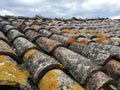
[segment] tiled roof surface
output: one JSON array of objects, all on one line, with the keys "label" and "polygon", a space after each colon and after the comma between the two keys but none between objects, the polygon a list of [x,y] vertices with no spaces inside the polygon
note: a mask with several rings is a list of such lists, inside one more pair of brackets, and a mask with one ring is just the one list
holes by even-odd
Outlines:
[{"label": "tiled roof surface", "polygon": [[78,19],[74,18],[70,19],[59,19],[57,18],[53,19],[42,17],[37,16],[32,18],[24,17],[5,16],[1,16],[0,19],[0,77],[0,89],[3,90],[18,90],[120,90],[120,20],[118,19],[113,20],[107,18],[85,19]]}]

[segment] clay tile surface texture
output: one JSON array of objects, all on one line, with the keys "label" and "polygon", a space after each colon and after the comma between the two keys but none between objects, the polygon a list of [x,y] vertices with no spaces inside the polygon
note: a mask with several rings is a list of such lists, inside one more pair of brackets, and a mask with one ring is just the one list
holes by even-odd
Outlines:
[{"label": "clay tile surface texture", "polygon": [[75,18],[68,19],[58,18],[52,19],[54,18],[48,18],[36,15],[36,16],[31,18],[27,17],[19,16],[18,17],[12,16],[6,16],[8,15],[0,17],[0,90],[120,90],[120,20],[118,19],[101,18],[85,19],[80,18],[80,19]]}]

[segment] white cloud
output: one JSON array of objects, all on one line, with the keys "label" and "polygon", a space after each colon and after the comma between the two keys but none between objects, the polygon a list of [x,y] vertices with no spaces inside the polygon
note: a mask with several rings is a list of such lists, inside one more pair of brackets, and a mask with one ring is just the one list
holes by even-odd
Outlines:
[{"label": "white cloud", "polygon": [[79,7],[79,3],[77,2],[67,2],[66,5],[65,3],[63,7],[67,7],[67,8],[72,10],[76,10],[81,9],[77,7]]},{"label": "white cloud", "polygon": [[41,0],[15,0],[15,2],[20,4],[27,5],[34,5],[39,3],[43,1]]},{"label": "white cloud", "polygon": [[120,19],[120,15],[118,16],[109,17],[112,19]]},{"label": "white cloud", "polygon": [[7,15],[16,15],[16,14],[10,11],[6,10],[0,10],[0,15],[4,15],[2,16]]},{"label": "white cloud", "polygon": [[[5,0],[1,2],[3,4],[1,5],[0,6],[1,10],[6,10],[5,13],[10,13],[18,15],[29,16],[34,16],[36,14],[42,15],[46,17],[61,17],[65,18],[76,17],[80,18],[83,17],[89,18],[100,17],[111,17],[115,16],[120,15],[120,0]],[[3,11],[2,12],[3,14]]]},{"label": "white cloud", "polygon": [[84,9],[92,11],[95,10],[101,10],[99,9],[104,10],[106,10],[104,9],[111,11],[119,10],[120,6],[120,0],[85,0],[87,1],[83,3],[82,6]]}]

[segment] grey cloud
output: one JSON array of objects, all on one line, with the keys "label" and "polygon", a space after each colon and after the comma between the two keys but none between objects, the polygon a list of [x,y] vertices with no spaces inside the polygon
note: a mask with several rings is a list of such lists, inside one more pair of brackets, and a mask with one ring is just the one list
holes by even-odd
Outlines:
[{"label": "grey cloud", "polygon": [[90,18],[99,17],[107,17],[120,16],[119,10],[120,6],[120,4],[116,1],[120,1],[119,0],[115,0],[110,2],[107,2],[110,0],[100,0],[99,2],[95,0],[6,0],[2,1],[0,6],[1,10],[7,10],[9,15],[9,12],[12,13],[16,14],[14,15],[31,16],[35,16],[33,15],[38,14],[47,17],[61,17],[65,18],[76,17],[80,18],[81,17],[86,17]]}]

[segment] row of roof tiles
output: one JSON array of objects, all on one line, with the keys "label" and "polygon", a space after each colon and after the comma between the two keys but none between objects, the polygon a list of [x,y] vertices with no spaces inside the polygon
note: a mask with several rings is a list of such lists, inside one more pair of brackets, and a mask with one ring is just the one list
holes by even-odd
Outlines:
[{"label": "row of roof tiles", "polygon": [[[11,42],[5,44],[10,45],[12,49],[6,49],[9,47],[2,47],[2,51],[3,55],[6,55],[12,58],[16,61],[17,61],[19,65],[24,64],[25,64],[26,70],[28,70],[30,74],[30,79],[29,81],[29,77],[27,82],[31,81],[32,83],[22,85],[27,87],[27,90],[32,90],[37,89],[29,86],[33,85],[37,87],[38,90],[62,90],[60,89],[67,90],[119,90],[119,80],[118,80],[120,76],[119,47],[119,37],[115,38],[106,37],[106,35],[102,33],[96,34],[98,33],[90,34],[82,33],[82,31],[77,29],[73,30],[64,28],[64,26],[59,28],[58,26],[53,27],[52,24],[48,26],[49,23],[45,21],[44,22],[46,25],[44,26],[43,22],[42,18],[39,18],[39,20],[31,20],[17,19],[9,18],[5,20],[4,21],[1,17],[0,24],[0,28],[2,32],[0,33],[2,33],[1,38],[2,42],[1,45],[5,43],[5,42]],[[2,38],[4,34],[7,36],[7,38],[4,36],[7,39]],[[22,84],[16,81],[13,81],[13,82]],[[60,20],[59,23],[64,23]],[[54,22],[59,22],[57,21],[53,20]],[[39,22],[40,23],[35,23],[35,22]]]}]

